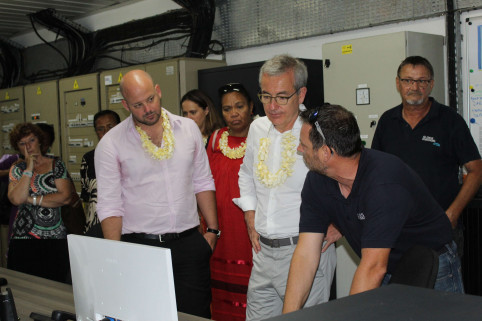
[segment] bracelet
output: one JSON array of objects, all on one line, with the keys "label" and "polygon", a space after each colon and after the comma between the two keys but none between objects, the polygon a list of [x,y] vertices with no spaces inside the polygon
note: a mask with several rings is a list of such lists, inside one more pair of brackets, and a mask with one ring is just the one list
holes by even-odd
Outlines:
[{"label": "bracelet", "polygon": [[33,175],[33,172],[31,171],[25,171],[24,170],[23,175],[30,177],[34,176]]},{"label": "bracelet", "polygon": [[39,201],[38,206],[42,206],[41,205],[44,195],[42,195]]},{"label": "bracelet", "polygon": [[32,197],[33,201],[33,205],[36,206],[37,204],[36,205],[37,201],[37,196],[34,196]]}]

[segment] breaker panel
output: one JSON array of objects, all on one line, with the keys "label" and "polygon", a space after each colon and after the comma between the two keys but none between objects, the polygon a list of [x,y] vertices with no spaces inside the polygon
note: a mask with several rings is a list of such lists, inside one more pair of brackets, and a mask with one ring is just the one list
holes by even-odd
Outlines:
[{"label": "breaker panel", "polygon": [[159,84],[161,91],[161,102],[162,106],[174,114],[181,115],[180,106],[180,100],[187,91],[198,88],[198,70],[203,69],[224,66],[226,65],[225,61],[190,58],[179,58],[146,64],[106,71],[100,73],[100,84],[101,108],[113,110],[119,114],[122,120],[129,116],[130,113],[124,108],[121,102],[123,97],[120,92],[119,85],[121,79],[129,70],[138,69],[144,70],[151,75],[155,84]]},{"label": "breaker panel", "polygon": [[23,87],[13,87],[15,88],[1,89],[0,92],[0,123],[1,129],[0,133],[1,149],[1,154],[13,154],[17,153],[13,146],[10,146],[9,135],[10,132],[16,124],[25,122],[25,113],[24,102]]},{"label": "breaker panel", "polygon": [[51,155],[62,157],[61,146],[61,138],[59,113],[59,101],[58,80],[53,81],[49,81],[27,85],[24,88],[26,121],[34,123],[45,123],[53,126],[55,134],[55,139],[49,153]]},{"label": "breaker panel", "polygon": [[387,110],[401,103],[401,99],[396,87],[395,81],[397,69],[400,64],[406,57],[417,55],[427,58],[434,67],[435,83],[431,96],[441,103],[445,103],[444,41],[444,36],[410,32],[398,32],[394,33],[324,44],[321,49],[325,63],[324,76],[324,85],[325,101],[335,104],[339,104],[353,112],[357,118],[362,140],[366,147],[370,147],[379,117]]},{"label": "breaker panel", "polygon": [[60,118],[62,150],[62,158],[66,165],[74,181],[77,193],[80,193],[81,189],[80,180],[80,167],[83,155],[87,152],[95,148],[98,140],[95,133],[93,120],[96,113],[100,110],[99,105],[99,96],[98,73],[63,79],[59,81],[60,113]]},{"label": "breaker panel", "polygon": [[190,90],[198,88],[198,70],[226,66],[225,60],[215,60],[192,58],[179,58],[170,60],[151,63],[145,65],[145,70],[153,77],[154,83],[159,84],[162,96],[161,98],[163,107],[172,113],[177,115],[181,115],[180,101],[183,95]]},{"label": "breaker panel", "polygon": [[145,70],[145,66],[141,65],[128,67],[110,70],[102,72],[99,77],[100,85],[100,89],[101,109],[103,110],[108,109],[117,112],[122,120],[128,117],[130,113],[124,107],[121,102],[123,97],[120,92],[119,85],[122,78],[127,72],[131,70],[138,69]]}]

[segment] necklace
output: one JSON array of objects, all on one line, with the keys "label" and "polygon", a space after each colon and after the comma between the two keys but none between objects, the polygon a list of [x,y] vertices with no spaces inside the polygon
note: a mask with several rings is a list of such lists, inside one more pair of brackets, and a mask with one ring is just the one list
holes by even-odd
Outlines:
[{"label": "necklace", "polygon": [[169,159],[173,154],[175,142],[174,137],[167,113],[162,109],[161,114],[163,121],[162,125],[164,130],[162,139],[165,147],[161,148],[153,144],[146,132],[136,125],[136,129],[140,135],[143,147],[146,152],[151,155],[152,158],[159,160]]},{"label": "necklace", "polygon": [[258,159],[259,161],[256,168],[256,175],[259,181],[268,188],[274,188],[284,183],[288,177],[292,175],[293,171],[293,167],[296,160],[295,154],[296,148],[296,138],[291,132],[284,135],[281,144],[282,148],[281,157],[282,161],[280,167],[276,173],[271,173],[265,163],[268,156],[269,147],[271,143],[270,137],[262,138],[260,140],[260,145],[258,153]]},{"label": "necklace", "polygon": [[220,149],[222,153],[222,154],[231,159],[236,159],[243,158],[245,154],[246,148],[246,143],[242,142],[240,146],[235,148],[230,148],[228,145],[228,139],[229,133],[227,129],[221,136],[219,142]]}]

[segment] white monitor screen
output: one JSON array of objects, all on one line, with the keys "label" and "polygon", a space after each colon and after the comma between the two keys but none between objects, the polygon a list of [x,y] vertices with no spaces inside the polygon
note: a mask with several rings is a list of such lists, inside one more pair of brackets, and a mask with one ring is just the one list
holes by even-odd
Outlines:
[{"label": "white monitor screen", "polygon": [[132,321],[161,320],[178,320],[170,250],[162,248],[76,235],[68,235],[68,242],[76,315],[78,321],[98,321],[108,317],[112,320]]}]

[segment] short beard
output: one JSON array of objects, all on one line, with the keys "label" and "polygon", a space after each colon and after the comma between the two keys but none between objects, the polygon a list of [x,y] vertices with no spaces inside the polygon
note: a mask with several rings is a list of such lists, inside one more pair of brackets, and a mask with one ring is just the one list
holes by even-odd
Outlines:
[{"label": "short beard", "polygon": [[421,105],[423,102],[423,97],[422,99],[416,100],[406,100],[406,103],[409,105]]},{"label": "short beard", "polygon": [[317,159],[311,159],[311,162],[307,161],[305,157],[303,157],[303,160],[308,169],[315,172],[326,176],[326,171],[327,167],[326,166],[322,166],[321,162]]},{"label": "short beard", "polygon": [[[157,124],[161,116],[160,114],[152,112],[157,116],[153,121],[147,121],[142,119],[134,118],[138,123],[148,126],[151,126]],[[146,114],[145,116],[147,116]]]}]

